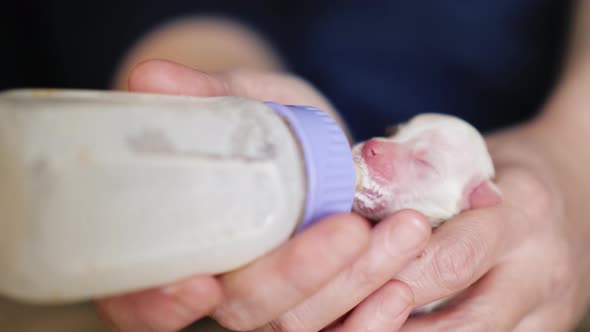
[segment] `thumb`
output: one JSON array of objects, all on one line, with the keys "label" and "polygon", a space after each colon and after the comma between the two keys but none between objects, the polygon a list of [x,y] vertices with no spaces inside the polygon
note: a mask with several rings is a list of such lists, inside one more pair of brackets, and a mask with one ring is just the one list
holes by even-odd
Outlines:
[{"label": "thumb", "polygon": [[130,91],[140,92],[170,94],[179,95],[204,96],[220,96],[229,94],[229,87],[223,79],[189,67],[169,61],[161,60],[148,60],[137,65],[131,72],[128,79],[128,87]]}]

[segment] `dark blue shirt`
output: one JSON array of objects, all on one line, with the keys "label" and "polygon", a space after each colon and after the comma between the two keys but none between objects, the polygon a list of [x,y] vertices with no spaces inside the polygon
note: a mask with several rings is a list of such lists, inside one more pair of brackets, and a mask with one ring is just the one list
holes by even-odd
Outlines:
[{"label": "dark blue shirt", "polygon": [[537,111],[555,82],[565,38],[570,2],[545,0],[466,0],[446,1],[426,0],[404,1],[387,0],[363,1],[342,0],[279,2],[275,1],[179,0],[155,1],[104,0],[92,2],[65,0],[61,1],[20,4],[21,16],[6,11],[3,33],[8,33],[6,52],[1,57],[7,69],[0,80],[0,88],[30,86],[53,86],[87,88],[107,88],[115,67],[121,56],[138,37],[159,23],[180,15],[216,13],[236,18],[250,25],[273,43],[293,71],[309,80],[332,101],[347,121],[358,140],[381,134],[385,126],[423,112],[442,112],[460,116],[485,131],[525,120]]}]

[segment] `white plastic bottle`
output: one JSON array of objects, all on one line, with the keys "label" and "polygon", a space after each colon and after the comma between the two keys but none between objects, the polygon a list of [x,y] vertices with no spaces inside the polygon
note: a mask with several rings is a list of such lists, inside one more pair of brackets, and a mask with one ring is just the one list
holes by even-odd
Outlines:
[{"label": "white plastic bottle", "polygon": [[281,105],[234,97],[203,98],[85,90],[14,90],[0,93],[0,294],[20,300],[41,303],[59,303],[83,300],[164,284],[196,273],[218,274],[237,268],[270,251],[306,225],[332,213],[350,211],[354,193],[354,168],[349,145],[344,134],[327,114],[311,107]]}]

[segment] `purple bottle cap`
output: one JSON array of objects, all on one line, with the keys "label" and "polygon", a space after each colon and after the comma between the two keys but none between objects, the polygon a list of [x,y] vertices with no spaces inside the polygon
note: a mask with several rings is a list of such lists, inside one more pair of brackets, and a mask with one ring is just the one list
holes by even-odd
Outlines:
[{"label": "purple bottle cap", "polygon": [[307,178],[307,192],[302,223],[297,232],[325,217],[332,214],[350,212],[354,198],[355,186],[355,173],[351,149],[345,134],[335,120],[326,113],[314,107],[295,105],[283,105],[271,102],[264,103],[269,106],[280,116],[287,120],[292,130],[298,138],[303,153]]}]

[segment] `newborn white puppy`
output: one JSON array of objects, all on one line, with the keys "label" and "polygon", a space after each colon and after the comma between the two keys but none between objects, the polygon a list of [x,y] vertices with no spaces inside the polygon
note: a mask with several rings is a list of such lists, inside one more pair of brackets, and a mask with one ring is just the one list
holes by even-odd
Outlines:
[{"label": "newborn white puppy", "polygon": [[434,227],[462,211],[471,207],[470,197],[481,186],[487,184],[494,175],[494,167],[483,138],[477,130],[465,121],[453,116],[438,114],[422,114],[412,118],[409,122],[397,126],[397,130],[388,137],[371,139],[357,144],[352,148],[357,170],[357,184],[353,210],[370,219],[377,221],[401,209],[413,209],[425,215]]},{"label": "newborn white puppy", "polygon": [[[374,138],[355,145],[353,149],[357,175],[357,185],[353,208],[358,213],[376,222],[401,209],[413,209],[425,215],[435,228],[446,220],[467,209],[498,202],[500,194],[491,181],[495,173],[492,161],[483,138],[477,130],[466,122],[453,116],[438,114],[422,114],[413,118],[408,122],[396,127],[396,131],[383,138]],[[415,309],[413,313],[430,312],[451,298],[447,297]]]}]

